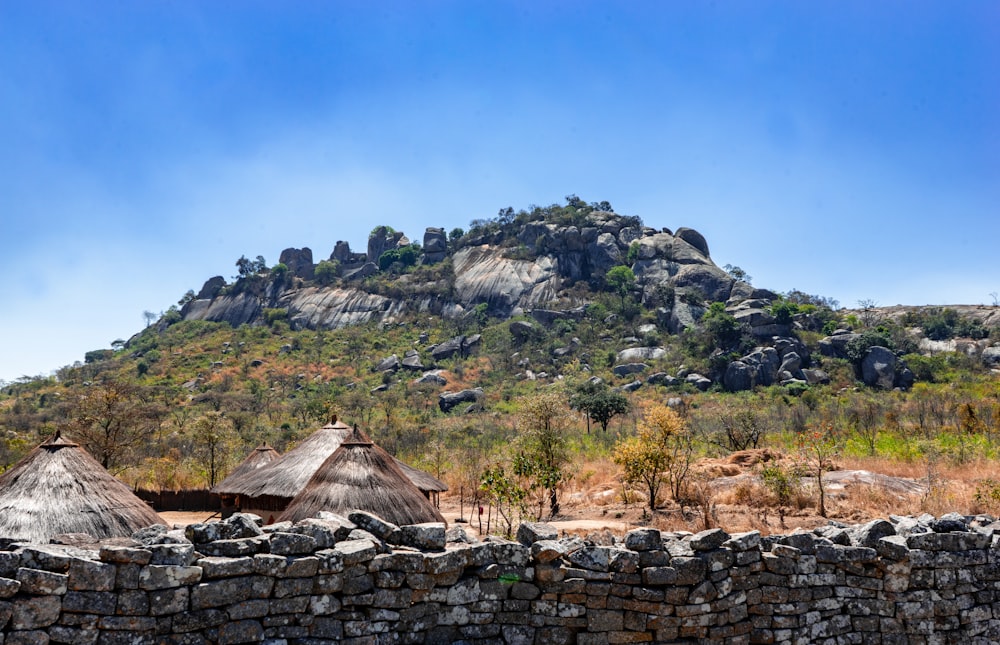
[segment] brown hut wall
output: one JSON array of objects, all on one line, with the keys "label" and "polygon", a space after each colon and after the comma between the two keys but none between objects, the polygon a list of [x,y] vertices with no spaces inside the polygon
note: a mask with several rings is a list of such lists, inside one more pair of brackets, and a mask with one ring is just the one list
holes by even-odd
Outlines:
[{"label": "brown hut wall", "polygon": [[220,496],[205,489],[170,491],[155,491],[143,489],[139,489],[134,492],[139,498],[151,504],[156,511],[215,511],[221,507],[221,500]]}]

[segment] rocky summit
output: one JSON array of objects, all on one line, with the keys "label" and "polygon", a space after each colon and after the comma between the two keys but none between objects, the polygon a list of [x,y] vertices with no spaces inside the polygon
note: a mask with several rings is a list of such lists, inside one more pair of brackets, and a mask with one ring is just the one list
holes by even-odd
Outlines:
[{"label": "rocky summit", "polygon": [[[545,309],[550,303],[571,300],[574,306],[584,305],[566,291],[581,281],[601,286],[609,269],[624,264],[631,268],[645,305],[651,303],[659,289],[669,288],[679,295],[689,293],[710,301],[725,301],[733,295],[754,296],[756,291],[748,284],[735,279],[711,260],[706,239],[692,228],[679,228],[676,232],[644,226],[639,218],[592,210],[567,222],[523,217],[502,225],[485,225],[449,239],[441,228],[426,228],[421,245],[412,243],[405,234],[380,225],[371,232],[366,251],[355,253],[345,241],[337,241],[327,260],[314,263],[312,249],[285,249],[281,254],[281,276],[244,276],[231,285],[220,276],[213,277],[182,309],[183,319],[227,322],[233,325],[263,323],[268,309],[283,309],[292,329],[326,329],[373,321],[391,321],[405,313],[424,312],[457,318],[482,304],[494,315],[509,316]],[[677,310],[660,312],[676,327],[690,326],[698,316],[681,303]],[[393,271],[395,257],[405,259],[408,251],[418,271]]]}]

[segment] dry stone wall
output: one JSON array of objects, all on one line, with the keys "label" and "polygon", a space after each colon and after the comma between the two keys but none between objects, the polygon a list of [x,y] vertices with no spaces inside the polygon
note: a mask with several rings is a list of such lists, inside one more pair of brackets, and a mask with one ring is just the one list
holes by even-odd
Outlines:
[{"label": "dry stone wall", "polygon": [[827,526],[815,531],[763,537],[755,532],[733,535],[715,529],[692,535],[640,528],[608,544],[558,536],[547,524],[522,524],[516,542],[491,539],[480,542],[438,524],[396,527],[365,513],[260,528],[254,516],[236,515],[223,522],[190,526],[185,532],[154,526],[129,539],[84,546],[8,544],[0,554],[0,644],[237,643],[430,643],[579,644],[642,643],[994,643],[1000,641],[1000,552],[992,518],[897,518],[854,527]]}]

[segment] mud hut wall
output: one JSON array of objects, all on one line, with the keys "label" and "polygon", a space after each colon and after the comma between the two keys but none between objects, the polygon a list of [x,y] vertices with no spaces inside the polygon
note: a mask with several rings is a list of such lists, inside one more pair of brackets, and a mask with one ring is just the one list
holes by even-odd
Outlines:
[{"label": "mud hut wall", "polygon": [[105,547],[89,554],[53,546],[12,546],[0,553],[0,619],[4,643],[232,643],[268,641],[293,643],[446,642],[562,643],[703,642],[754,643],[801,642],[1000,642],[1000,550],[990,534],[950,533],[881,539],[876,548],[816,544],[805,538],[779,545],[754,533],[735,536],[699,535],[689,555],[672,554],[653,541],[633,540],[630,548],[582,545],[570,553],[556,542],[537,542],[530,547],[511,542],[450,545],[446,551],[386,550],[371,539],[345,540],[323,549],[307,534],[276,533],[204,544],[166,544],[147,547]]}]

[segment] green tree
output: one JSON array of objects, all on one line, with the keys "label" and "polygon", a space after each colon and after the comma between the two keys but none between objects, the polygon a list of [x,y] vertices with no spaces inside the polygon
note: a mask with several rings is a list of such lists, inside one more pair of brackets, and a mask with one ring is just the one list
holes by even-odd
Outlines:
[{"label": "green tree", "polygon": [[521,431],[515,468],[518,473],[531,479],[534,485],[548,491],[550,516],[555,516],[559,513],[558,487],[567,477],[565,467],[569,460],[567,435],[568,423],[567,409],[562,397],[558,392],[549,391],[531,396],[523,402],[518,414],[518,426]]},{"label": "green tree", "polygon": [[593,420],[601,425],[602,431],[606,432],[609,423],[612,418],[618,415],[627,413],[630,407],[628,399],[620,392],[611,390],[604,382],[584,381],[570,397],[570,407],[584,412],[588,417],[588,433],[590,428],[589,422]]},{"label": "green tree", "polygon": [[192,426],[192,437],[195,448],[207,469],[209,488],[213,487],[217,482],[220,471],[226,460],[232,440],[232,425],[222,412],[210,411],[198,418]]},{"label": "green tree", "polygon": [[605,281],[610,290],[618,294],[621,299],[621,311],[624,316],[625,310],[625,299],[634,287],[636,282],[636,278],[632,269],[624,265],[618,265],[610,269],[605,276]]},{"label": "green tree", "polygon": [[318,263],[314,271],[315,280],[321,284],[328,285],[334,282],[337,278],[339,274],[339,262],[335,260],[323,260]]}]

